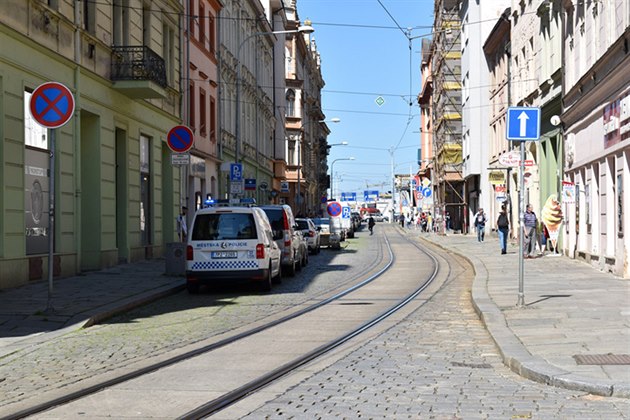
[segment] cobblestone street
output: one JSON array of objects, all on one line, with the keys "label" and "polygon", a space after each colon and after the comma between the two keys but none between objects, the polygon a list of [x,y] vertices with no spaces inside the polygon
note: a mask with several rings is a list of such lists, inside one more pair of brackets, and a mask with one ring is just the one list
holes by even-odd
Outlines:
[{"label": "cobblestone street", "polygon": [[250,414],[248,419],[305,418],[329,418],[490,419],[630,419],[630,399],[600,397],[539,384],[520,377],[503,365],[495,346],[472,307],[470,293],[471,275],[461,276],[461,265],[458,274],[443,290],[407,319],[324,370],[313,375],[274,400]]}]

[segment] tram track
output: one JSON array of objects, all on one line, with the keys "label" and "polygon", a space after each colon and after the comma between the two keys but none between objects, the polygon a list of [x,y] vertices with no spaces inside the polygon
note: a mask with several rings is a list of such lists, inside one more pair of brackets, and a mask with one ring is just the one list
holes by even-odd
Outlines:
[{"label": "tram track", "polygon": [[[330,307],[333,302],[338,302],[343,298],[365,288],[377,279],[390,272],[396,260],[387,236],[385,240],[390,258],[389,262],[376,273],[364,280],[334,295],[299,310],[289,315],[281,317],[267,324],[259,326],[209,345],[164,361],[82,390],[13,414],[5,418],[9,419],[26,417],[91,396],[98,392],[102,391],[175,365],[216,351],[257,335],[306,315],[326,306]],[[357,327],[352,328],[335,338],[313,348],[255,378],[189,411],[179,418],[198,418],[210,415],[230,405],[274,380],[313,360],[357,336],[390,316],[412,301],[431,284],[437,275],[439,267],[437,259],[417,244],[398,233],[397,237],[402,239],[406,245],[410,245],[426,254],[431,262],[433,269],[430,274],[417,288],[377,315],[370,318]],[[358,302],[367,300],[359,297],[350,299],[345,304],[351,307],[354,299]]]}]

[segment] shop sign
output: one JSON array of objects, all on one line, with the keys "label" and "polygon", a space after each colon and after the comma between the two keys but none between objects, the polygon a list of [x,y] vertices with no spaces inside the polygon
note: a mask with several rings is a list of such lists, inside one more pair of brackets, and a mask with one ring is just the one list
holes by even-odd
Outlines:
[{"label": "shop sign", "polygon": [[493,171],[489,172],[488,177],[489,181],[492,185],[505,184],[505,173],[502,171]]},{"label": "shop sign", "polygon": [[576,193],[575,184],[571,182],[563,181],[562,184],[562,202],[565,203],[575,203],[576,198],[575,200]]}]

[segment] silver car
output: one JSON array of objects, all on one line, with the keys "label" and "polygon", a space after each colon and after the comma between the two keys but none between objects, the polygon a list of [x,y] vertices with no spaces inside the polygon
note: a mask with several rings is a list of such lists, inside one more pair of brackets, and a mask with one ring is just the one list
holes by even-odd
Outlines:
[{"label": "silver car", "polygon": [[334,249],[340,249],[341,235],[341,231],[340,227],[335,224],[331,225],[331,218],[314,218],[313,222],[320,232],[320,242],[321,246],[327,246]]},{"label": "silver car", "polygon": [[296,221],[307,243],[309,252],[312,254],[319,254],[321,245],[321,237],[320,232],[310,218],[297,218]]},{"label": "silver car", "polygon": [[297,225],[290,206],[286,205],[267,205],[259,207],[266,213],[272,227],[277,244],[282,252],[282,258],[283,274],[286,273],[290,276],[294,276],[296,272],[308,263],[308,249],[302,233]]}]

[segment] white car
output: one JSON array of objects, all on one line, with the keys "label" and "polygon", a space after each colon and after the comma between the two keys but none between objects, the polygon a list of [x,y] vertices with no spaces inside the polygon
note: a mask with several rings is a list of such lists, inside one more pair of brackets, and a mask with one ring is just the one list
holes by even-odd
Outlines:
[{"label": "white car", "polygon": [[281,276],[281,251],[275,241],[270,223],[264,210],[254,207],[212,207],[198,210],[193,220],[187,247],[186,278],[187,288],[190,293],[197,293],[202,284],[209,284],[221,280],[248,280],[256,282],[262,290],[269,291],[274,280],[279,281]]},{"label": "white car", "polygon": [[320,232],[310,218],[297,218],[296,222],[303,234],[304,238],[307,243],[309,252],[313,254],[320,254]]}]

